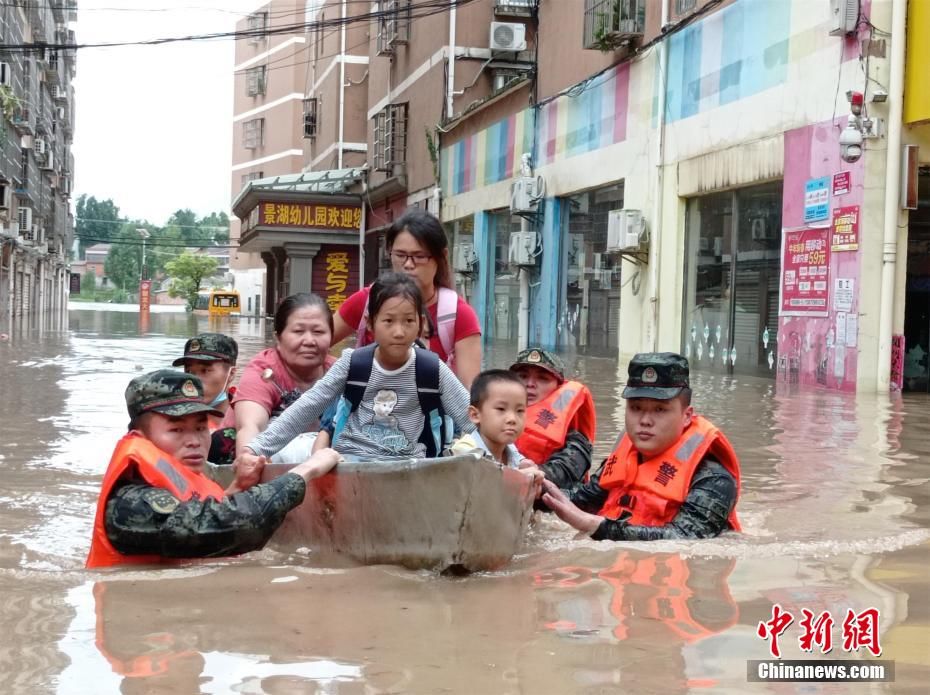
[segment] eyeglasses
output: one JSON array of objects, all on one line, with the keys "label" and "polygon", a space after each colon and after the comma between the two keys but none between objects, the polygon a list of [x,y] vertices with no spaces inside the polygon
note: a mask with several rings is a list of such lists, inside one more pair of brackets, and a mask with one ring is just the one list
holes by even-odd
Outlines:
[{"label": "eyeglasses", "polygon": [[390,255],[395,262],[401,265],[406,265],[408,260],[412,261],[415,265],[425,265],[432,257],[431,255],[419,253],[410,254],[400,251],[392,251]]}]

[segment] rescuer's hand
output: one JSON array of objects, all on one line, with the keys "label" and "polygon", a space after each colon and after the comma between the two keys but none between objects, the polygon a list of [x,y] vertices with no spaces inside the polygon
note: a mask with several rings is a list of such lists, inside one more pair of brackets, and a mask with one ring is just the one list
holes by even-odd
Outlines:
[{"label": "rescuer's hand", "polygon": [[603,521],[603,517],[585,512],[572,503],[564,493],[551,481],[544,480],[542,484],[544,489],[542,500],[559,518],[578,530],[590,534],[594,533]]}]

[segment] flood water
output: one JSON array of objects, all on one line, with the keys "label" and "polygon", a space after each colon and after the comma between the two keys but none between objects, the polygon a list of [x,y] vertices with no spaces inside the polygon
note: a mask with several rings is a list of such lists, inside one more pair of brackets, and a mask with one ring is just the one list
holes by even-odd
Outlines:
[{"label": "flood water", "polygon": [[[0,693],[427,693],[928,692],[930,677],[930,405],[925,395],[896,399],[817,392],[777,393],[771,380],[694,375],[695,407],[726,431],[742,459],[741,533],[697,542],[601,543],[581,539],[554,517],[537,517],[522,552],[502,571],[456,578],[386,566],[332,569],[313,566],[308,558],[266,550],[229,561],[165,570],[84,571],[99,483],[114,444],[127,428],[123,388],[139,372],[170,365],[189,336],[204,329],[228,332],[240,342],[240,364],[272,341],[269,322],[241,319],[215,322],[181,313],[153,313],[146,325],[125,307],[80,307],[59,320],[13,327],[0,352]],[[796,616],[779,641],[783,658],[865,658],[869,652],[845,653],[842,624],[847,612],[878,608],[882,659],[895,661],[895,682],[877,684],[747,683],[747,659],[769,659],[769,643],[756,635],[758,622],[771,619],[774,603]],[[599,415],[597,462],[608,453],[623,418],[622,383],[615,360],[567,356],[568,366],[594,391]],[[828,656],[800,652],[802,608],[833,615],[833,652]],[[514,355],[513,346],[493,346],[487,362],[506,367]]]}]

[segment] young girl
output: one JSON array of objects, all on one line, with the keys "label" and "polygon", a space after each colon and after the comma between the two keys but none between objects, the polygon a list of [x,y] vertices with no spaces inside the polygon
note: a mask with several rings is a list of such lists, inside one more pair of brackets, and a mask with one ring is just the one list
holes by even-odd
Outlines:
[{"label": "young girl", "polygon": [[[343,397],[341,417],[337,416],[333,447],[342,454],[367,458],[421,458],[427,455],[438,455],[431,441],[430,421],[423,409],[424,391],[438,392],[437,404],[459,429],[467,433],[475,429],[468,416],[469,394],[448,366],[424,351],[413,348],[414,341],[421,335],[425,312],[419,288],[409,276],[391,272],[373,283],[369,297],[368,324],[377,345],[358,349],[373,351],[369,375],[358,376],[358,358],[355,363],[356,374],[350,378],[353,350],[347,349],[319,381],[267,428],[247,445],[244,456],[256,455],[270,457],[300,433],[332,403]],[[417,375],[430,358],[438,367],[438,386],[425,390]],[[351,404],[347,404],[353,391],[358,396]],[[417,360],[423,360],[418,371]]]}]

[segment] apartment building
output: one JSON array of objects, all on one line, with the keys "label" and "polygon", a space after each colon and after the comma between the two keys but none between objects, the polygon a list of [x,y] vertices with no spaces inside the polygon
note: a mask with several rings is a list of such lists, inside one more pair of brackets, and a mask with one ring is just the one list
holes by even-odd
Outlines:
[{"label": "apartment building", "polygon": [[69,282],[68,255],[73,235],[73,221],[69,203],[74,164],[70,149],[73,135],[75,50],[60,47],[75,44],[74,31],[68,27],[77,19],[77,0],[23,0],[0,5],[0,128],[4,132],[0,141],[0,321],[43,312],[65,310]]}]

